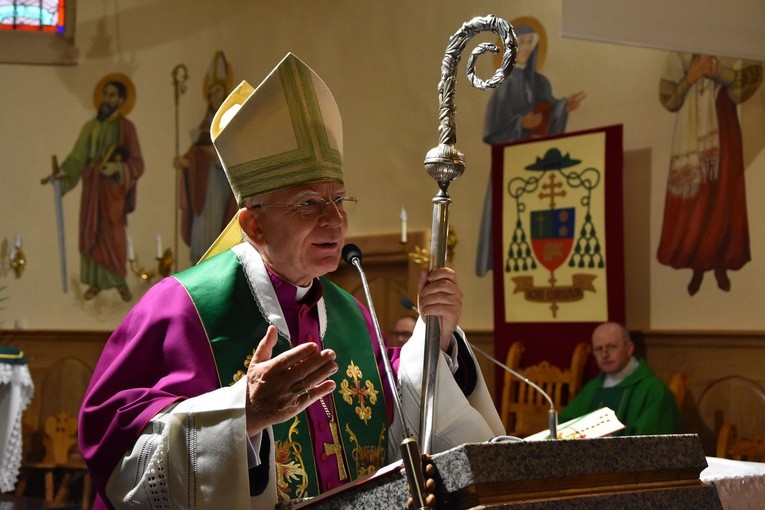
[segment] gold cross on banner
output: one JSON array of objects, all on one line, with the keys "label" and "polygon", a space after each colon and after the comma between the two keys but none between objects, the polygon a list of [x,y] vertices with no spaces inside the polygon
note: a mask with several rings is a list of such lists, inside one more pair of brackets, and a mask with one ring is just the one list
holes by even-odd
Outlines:
[{"label": "gold cross on banner", "polygon": [[342,482],[348,478],[344,464],[342,454],[343,452],[339,437],[338,428],[334,421],[330,421],[329,424],[333,443],[324,443],[324,451],[325,455],[334,455],[336,456],[339,478]]}]

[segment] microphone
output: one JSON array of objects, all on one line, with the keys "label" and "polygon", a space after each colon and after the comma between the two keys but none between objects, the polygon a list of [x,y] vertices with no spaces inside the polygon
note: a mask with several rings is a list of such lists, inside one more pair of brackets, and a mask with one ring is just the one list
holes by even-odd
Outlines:
[{"label": "microphone", "polygon": [[351,266],[355,266],[355,262],[358,261],[359,265],[357,268],[362,274],[362,278],[364,278],[363,271],[360,266],[362,255],[360,248],[356,244],[350,243],[344,246],[342,250],[342,257],[345,262]]},{"label": "microphone", "polygon": [[[488,359],[527,384],[536,390],[546,399],[550,406],[548,421],[549,432],[552,439],[557,439],[557,414],[554,403],[551,397],[539,386],[515,370],[506,365],[465,339],[472,349]],[[412,300],[405,296],[400,296],[399,301],[404,308],[417,312],[418,310]]]},{"label": "microphone", "polygon": [[405,296],[400,296],[400,300],[399,298],[400,303],[403,307],[416,313],[420,313],[419,312],[416,306],[412,300]]},{"label": "microphone", "polygon": [[409,431],[404,416],[395,378],[390,360],[387,354],[387,348],[384,343],[377,316],[374,307],[367,279],[361,264],[362,253],[357,245],[350,243],[344,246],[342,250],[342,257],[345,262],[357,269],[360,275],[368,306],[371,316],[381,355],[383,359],[387,379],[390,387],[395,408],[399,416],[404,437],[400,445],[402,458],[408,481],[409,489],[416,509],[421,509],[429,508],[425,501],[425,484],[422,466],[422,461],[418,443]]},{"label": "microphone", "polygon": [[398,395],[396,382],[391,363],[387,355],[387,348],[384,343],[377,316],[374,307],[365,273],[362,268],[361,263],[362,254],[360,249],[356,244],[349,243],[344,246],[342,250],[342,257],[345,262],[350,265],[356,267],[360,275],[368,306],[373,322],[378,344],[383,358],[387,379],[392,391],[394,404],[398,413],[402,420],[403,430],[405,435],[410,436],[404,419],[400,400]]}]

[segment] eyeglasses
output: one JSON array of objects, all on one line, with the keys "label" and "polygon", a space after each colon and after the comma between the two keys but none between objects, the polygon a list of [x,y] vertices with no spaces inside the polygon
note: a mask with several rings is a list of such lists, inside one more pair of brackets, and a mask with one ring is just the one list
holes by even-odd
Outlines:
[{"label": "eyeglasses", "polygon": [[620,344],[608,344],[594,348],[592,352],[595,356],[599,356],[605,353],[612,353],[616,351],[625,345],[625,343]]},{"label": "eyeglasses", "polygon": [[350,215],[355,211],[358,201],[356,197],[338,197],[329,201],[319,198],[310,198],[296,204],[256,204],[248,206],[248,208],[255,209],[266,209],[270,208],[291,209],[296,211],[302,216],[306,218],[318,218],[324,213],[329,205],[333,204],[340,214],[344,216]]}]

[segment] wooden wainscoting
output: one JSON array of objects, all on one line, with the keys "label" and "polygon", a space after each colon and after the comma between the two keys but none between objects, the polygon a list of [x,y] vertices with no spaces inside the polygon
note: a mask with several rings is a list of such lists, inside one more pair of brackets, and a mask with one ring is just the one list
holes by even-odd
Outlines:
[{"label": "wooden wainscoting", "polygon": [[[403,295],[416,303],[418,279],[422,266],[410,260],[407,255],[418,247],[422,248],[426,241],[426,234],[422,232],[410,232],[406,244],[400,243],[400,234],[383,234],[349,237],[346,242],[356,244],[362,252],[361,263],[367,278],[374,305],[382,331],[386,333],[391,331],[397,319],[405,315],[416,317],[415,313],[404,308],[399,300]],[[341,287],[349,292],[362,303],[368,305],[358,270],[342,261],[337,270],[326,276]]]},{"label": "wooden wainscoting", "polygon": [[[47,376],[60,361],[67,358],[74,358],[81,361],[92,371],[96,364],[106,341],[111,333],[110,331],[43,330],[0,330],[0,345],[13,345],[23,350],[28,359],[28,364],[35,387],[34,397],[25,411],[26,420],[36,424],[40,422],[41,392]],[[493,352],[493,333],[489,331],[465,331],[469,341],[488,352]],[[494,396],[495,369],[493,364],[481,356],[476,355],[490,392],[496,403]],[[61,392],[66,394],[81,393],[80,388],[60,388]]]},{"label": "wooden wainscoting", "polygon": [[[41,415],[41,393],[48,374],[64,359],[73,358],[81,362],[92,372],[97,362],[106,341],[111,333],[110,331],[48,330],[0,330],[0,345],[12,345],[21,349],[28,358],[28,365],[35,387],[34,397],[25,411],[25,419],[32,424],[40,424]],[[83,382],[79,379],[70,383],[77,387],[58,388],[57,392],[80,401],[84,392]],[[80,407],[78,401],[74,407]]]},{"label": "wooden wainscoting", "polygon": [[716,438],[724,422],[736,424],[740,438],[765,434],[765,332],[707,331],[644,331],[632,333],[638,340],[644,342],[647,362],[662,380],[668,383],[675,372],[681,372],[687,376],[687,394],[682,410],[686,432],[698,434],[707,455],[715,456]]},{"label": "wooden wainscoting", "polygon": [[[765,434],[765,332],[639,331],[633,331],[633,336],[642,347],[648,363],[661,379],[668,383],[674,373],[681,372],[687,376],[687,396],[682,410],[686,431],[699,434],[705,453],[714,456],[717,435],[723,424],[735,424],[740,438]],[[31,423],[40,423],[40,393],[47,375],[64,358],[76,358],[93,370],[110,331],[80,331],[0,330],[0,344],[18,346],[28,357],[30,371],[36,387],[33,399],[24,416]],[[468,340],[487,352],[493,352],[493,331],[467,330]],[[493,364],[481,356],[476,356],[494,402],[498,405],[498,396],[494,394],[496,372]],[[399,313],[391,297],[390,311],[392,316]],[[60,388],[63,393],[82,391],[77,388]]]}]

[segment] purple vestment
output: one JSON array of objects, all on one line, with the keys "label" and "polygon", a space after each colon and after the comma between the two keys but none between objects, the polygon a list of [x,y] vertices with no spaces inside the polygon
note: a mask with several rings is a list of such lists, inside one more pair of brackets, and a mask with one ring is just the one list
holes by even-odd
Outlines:
[{"label": "purple vestment", "polygon": [[[83,400],[79,418],[79,440],[81,452],[87,463],[98,495],[95,508],[107,508],[104,495],[107,481],[118,462],[133,446],[136,440],[154,415],[174,402],[215,390],[220,384],[210,344],[196,309],[185,288],[175,278],[169,277],[153,286],[128,314],[109,339],[105,346]],[[321,296],[321,288],[317,281],[301,305],[294,302],[296,288],[268,271],[284,313],[294,345],[308,341],[318,341],[319,326],[316,305]],[[323,450],[314,447],[322,492],[340,483],[336,460],[323,455]],[[331,442],[327,417],[319,402],[308,409],[312,437],[317,445]],[[377,358],[390,421],[392,417],[391,389],[387,383],[377,343],[373,340],[372,347]],[[372,339],[376,338],[369,312],[358,302]],[[398,348],[391,351],[394,370],[398,368]]]}]

